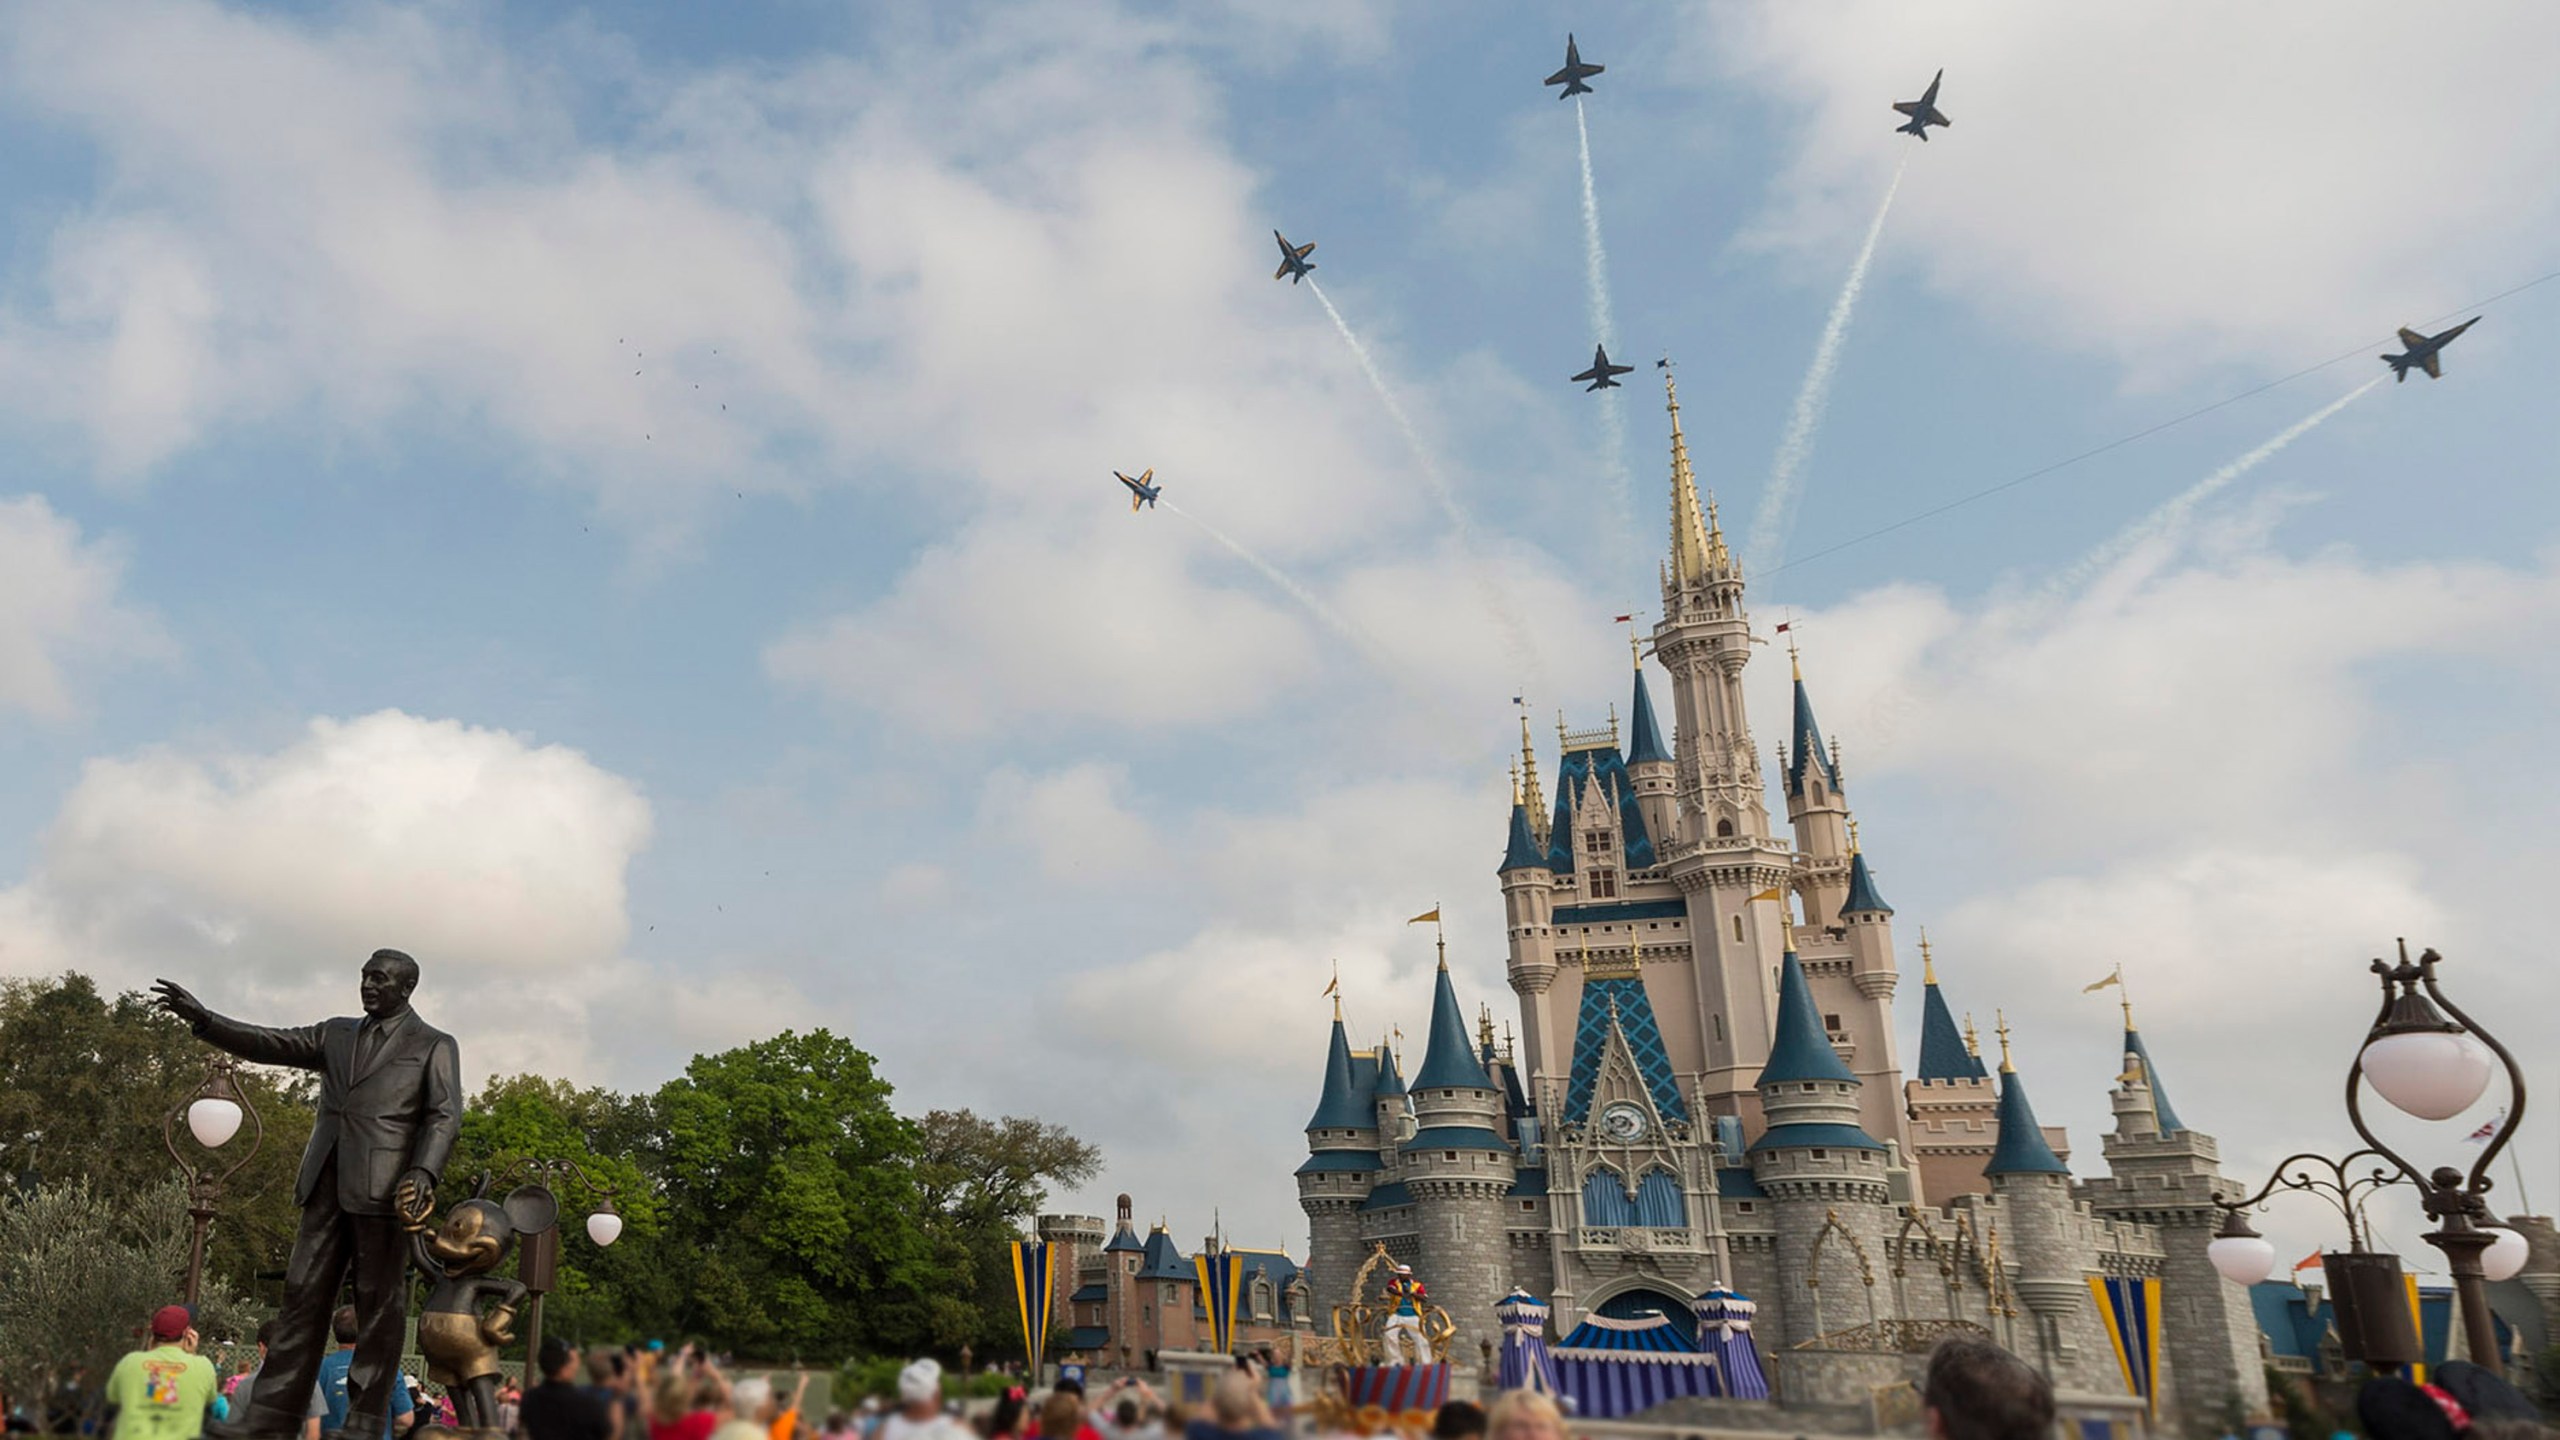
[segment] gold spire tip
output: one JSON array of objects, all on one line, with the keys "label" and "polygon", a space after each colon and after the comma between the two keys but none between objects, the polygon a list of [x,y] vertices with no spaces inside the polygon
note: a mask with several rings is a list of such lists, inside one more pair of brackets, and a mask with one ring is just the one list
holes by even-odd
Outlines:
[{"label": "gold spire tip", "polygon": [[1967,1011],[1964,1022],[1964,1037],[1968,1054],[1978,1059],[1981,1055],[1978,1034],[1974,1018],[1971,1013]]},{"label": "gold spire tip", "polygon": [[1853,818],[1849,818],[1847,822],[1852,857],[1858,855],[1861,851],[1858,822]]},{"label": "gold spire tip", "polygon": [[1923,925],[1920,930],[1919,941],[1919,949],[1924,965],[1924,985],[1934,986],[1938,983],[1934,971],[1934,961],[1930,942]]},{"label": "gold spire tip", "polygon": [[2004,1011],[1995,1010],[1995,1028],[2000,1043],[2001,1055],[2000,1071],[2004,1074],[2014,1074],[2014,1069],[2010,1049],[2010,1029],[2006,1024]]}]

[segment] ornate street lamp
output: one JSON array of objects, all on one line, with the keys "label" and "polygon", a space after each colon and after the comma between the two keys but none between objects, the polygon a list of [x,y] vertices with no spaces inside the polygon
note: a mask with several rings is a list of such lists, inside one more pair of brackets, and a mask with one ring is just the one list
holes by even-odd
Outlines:
[{"label": "ornate street lamp", "polygon": [[2348,1246],[2344,1251],[2324,1251],[2321,1256],[2332,1299],[2334,1322],[2347,1357],[2373,1365],[2407,1365],[2424,1357],[2413,1318],[2408,1316],[2398,1256],[2369,1250],[2364,1208],[2372,1191],[2400,1183],[2402,1178],[2381,1164],[2364,1164],[2384,1157],[2369,1148],[2337,1160],[2306,1151],[2287,1158],[2257,1192],[2236,1202],[2213,1196],[2225,1212],[2224,1224],[2207,1247],[2207,1258],[2226,1279],[2245,1286],[2265,1280],[2273,1271],[2277,1253],[2248,1224],[2244,1214],[2280,1189],[2315,1195],[2338,1211],[2347,1228]]},{"label": "ornate street lamp", "polygon": [[[507,1208],[518,1223],[517,1277],[530,1292],[525,1335],[529,1378],[532,1358],[539,1354],[543,1331],[543,1298],[556,1284],[559,1246],[557,1198],[545,1180],[573,1180],[600,1199],[599,1208],[584,1219],[584,1231],[597,1247],[610,1247],[621,1235],[624,1223],[616,1208],[617,1191],[587,1175],[574,1160],[532,1158],[517,1162],[510,1171],[538,1178],[509,1195]],[[523,1197],[524,1208],[519,1211],[519,1197]]]},{"label": "ornate street lamp", "polygon": [[[191,1248],[184,1288],[184,1303],[193,1308],[199,1298],[205,1242],[224,1185],[256,1156],[263,1138],[263,1123],[238,1080],[235,1060],[218,1052],[209,1058],[205,1077],[191,1096],[177,1104],[163,1117],[164,1145],[186,1180],[188,1213],[192,1226]],[[250,1143],[229,1165],[214,1171],[204,1163],[210,1155],[191,1160],[176,1142],[181,1125],[205,1152],[221,1150],[245,1125],[250,1129]]]},{"label": "ornate street lamp", "polygon": [[[2412,963],[2402,940],[2397,966],[2376,958],[2370,967],[2382,983],[2382,1005],[2346,1082],[2348,1118],[2366,1143],[2421,1191],[2425,1214],[2439,1226],[2422,1237],[2444,1254],[2453,1277],[2469,1349],[2474,1362],[2503,1375],[2488,1298],[2486,1254],[2515,1232],[2496,1225],[2486,1197],[2493,1185],[2488,1168],[2518,1130],[2528,1098],[2521,1069],[2507,1049],[2441,992],[2434,973],[2442,957],[2430,948]],[[2424,1173],[2372,1133],[2360,1112],[2360,1084],[2368,1079],[2387,1102],[2419,1118],[2442,1121],[2480,1099],[2492,1076],[2489,1054],[2505,1068],[2512,1094],[2502,1120],[2467,1173],[2444,1165]],[[2513,1246],[2500,1254],[2501,1265],[2521,1247]]]}]

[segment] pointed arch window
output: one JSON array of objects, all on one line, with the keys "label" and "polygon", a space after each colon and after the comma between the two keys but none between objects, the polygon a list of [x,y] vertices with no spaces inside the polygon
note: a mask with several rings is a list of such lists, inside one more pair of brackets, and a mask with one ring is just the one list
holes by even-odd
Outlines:
[{"label": "pointed arch window", "polygon": [[1637,1224],[1636,1206],[1630,1198],[1622,1178],[1615,1170],[1597,1166],[1587,1175],[1583,1188],[1582,1208],[1585,1225],[1596,1227],[1615,1227]]},{"label": "pointed arch window", "polygon": [[1647,1171],[1640,1179],[1634,1202],[1635,1225],[1653,1228],[1685,1229],[1688,1223],[1685,1195],[1676,1177],[1667,1170],[1657,1167]]}]

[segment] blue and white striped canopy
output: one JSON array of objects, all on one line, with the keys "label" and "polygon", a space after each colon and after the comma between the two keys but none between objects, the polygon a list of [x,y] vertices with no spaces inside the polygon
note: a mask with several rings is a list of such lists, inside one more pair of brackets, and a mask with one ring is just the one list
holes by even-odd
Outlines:
[{"label": "blue and white striped canopy", "polygon": [[1609,1419],[1636,1414],[1677,1397],[1720,1394],[1715,1357],[1700,1352],[1673,1322],[1657,1311],[1628,1320],[1592,1314],[1552,1352],[1560,1389],[1575,1400],[1581,1419]]}]

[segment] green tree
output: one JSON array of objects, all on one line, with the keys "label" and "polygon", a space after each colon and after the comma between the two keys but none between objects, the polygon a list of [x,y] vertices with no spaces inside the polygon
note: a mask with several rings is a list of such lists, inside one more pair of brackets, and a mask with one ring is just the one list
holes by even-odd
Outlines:
[{"label": "green tree", "polygon": [[920,1154],[915,1167],[920,1194],[951,1264],[950,1289],[972,1301],[968,1340],[986,1355],[1009,1353],[1021,1345],[1009,1246],[1045,1202],[1050,1186],[1082,1184],[1100,1170],[1101,1152],[1059,1126],[1020,1116],[989,1121],[969,1111],[935,1111],[919,1120]]},{"label": "green tree", "polygon": [[[106,1000],[86,976],[68,973],[56,979],[0,979],[0,1186],[31,1188],[81,1177],[102,1200],[120,1203],[167,1183],[177,1170],[163,1144],[163,1118],[202,1081],[211,1050],[137,991]],[[256,1155],[227,1186],[208,1246],[208,1269],[250,1293],[276,1293],[276,1285],[258,1279],[281,1271],[300,1217],[291,1192],[313,1121],[312,1090],[305,1075],[243,1067],[237,1074],[265,1130]],[[246,1132],[210,1157],[182,1137],[181,1147],[219,1169],[238,1155],[250,1139]]]},{"label": "green tree", "polygon": [[842,1355],[858,1348],[958,1343],[968,1331],[968,1305],[950,1293],[948,1263],[927,1232],[915,1182],[917,1128],[890,1109],[891,1086],[876,1076],[872,1057],[824,1029],[790,1033],[694,1061],[655,1095],[661,1185],[669,1223],[684,1245],[668,1257],[693,1263],[688,1292],[668,1321],[761,1355]]},{"label": "green tree", "polygon": [[[0,1389],[36,1401],[73,1382],[94,1397],[119,1357],[134,1347],[134,1332],[155,1310],[179,1297],[191,1241],[182,1187],[170,1181],[118,1198],[77,1180],[0,1193]],[[247,1337],[257,1322],[245,1305],[208,1278],[198,1308],[198,1330],[209,1339]]]}]

